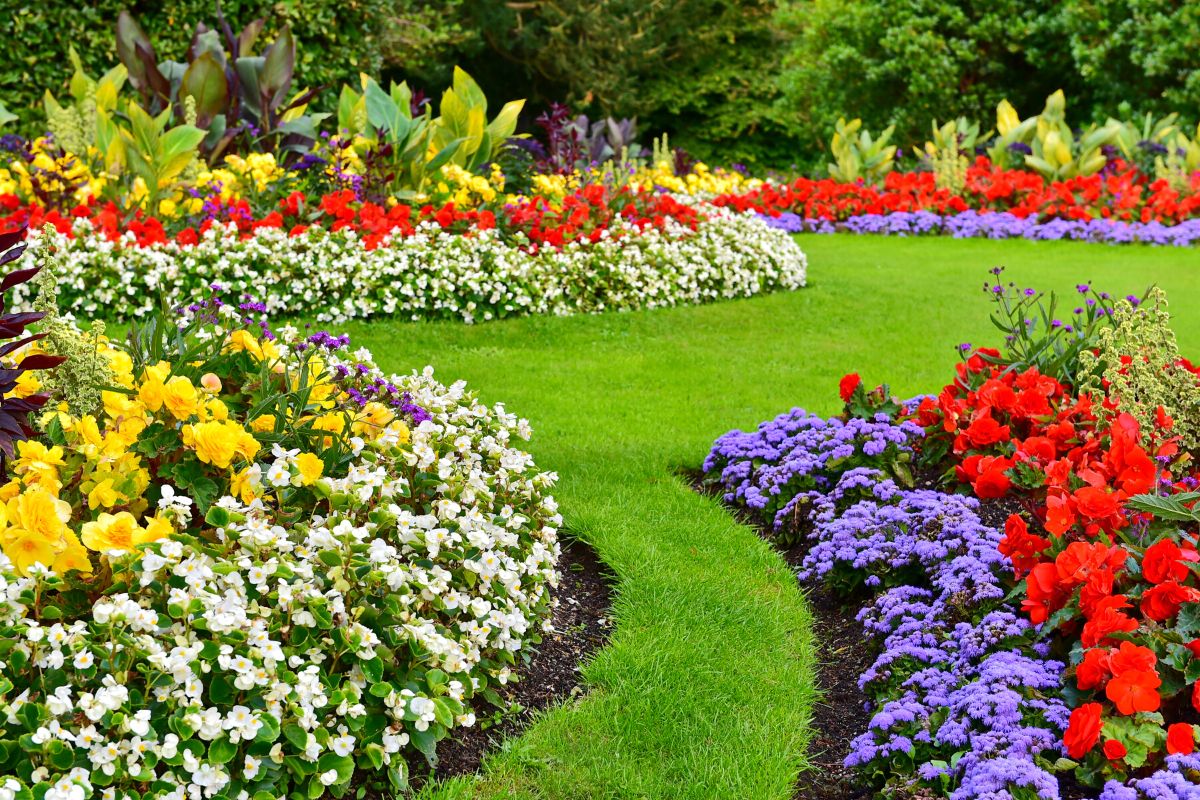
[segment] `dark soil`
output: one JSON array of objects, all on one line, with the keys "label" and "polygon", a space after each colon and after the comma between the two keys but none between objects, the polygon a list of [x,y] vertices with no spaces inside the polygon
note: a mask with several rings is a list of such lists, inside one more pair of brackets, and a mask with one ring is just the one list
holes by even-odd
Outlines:
[{"label": "dark soil", "polygon": [[[518,733],[528,725],[535,713],[583,694],[579,672],[581,664],[607,641],[610,631],[611,589],[603,565],[591,546],[577,540],[563,540],[558,568],[562,577],[554,596],[558,602],[552,613],[553,632],[545,635],[528,661],[515,670],[519,680],[508,685],[506,697],[510,710],[497,720],[481,716],[474,727],[455,729],[453,737],[438,743],[436,777],[440,779],[476,772],[485,756],[495,750],[504,739]],[[409,762],[414,785],[418,785],[429,777],[429,767],[418,757]]]}]

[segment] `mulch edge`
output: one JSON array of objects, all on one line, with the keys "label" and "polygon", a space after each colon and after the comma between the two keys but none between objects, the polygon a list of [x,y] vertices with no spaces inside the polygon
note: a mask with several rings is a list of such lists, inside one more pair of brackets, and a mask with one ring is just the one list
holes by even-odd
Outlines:
[{"label": "mulch edge", "polygon": [[479,708],[481,714],[474,727],[455,729],[451,737],[437,743],[437,765],[432,769],[418,756],[409,758],[410,780],[413,791],[433,780],[443,780],[477,773],[485,759],[501,749],[505,741],[522,733],[542,711],[583,697],[587,692],[581,673],[582,665],[608,642],[612,631],[611,614],[615,581],[593,547],[579,538],[564,534],[560,537],[561,555],[557,565],[561,578],[558,588],[553,591],[552,632],[542,634],[542,642],[522,654],[514,671],[517,680],[505,687],[506,709]]}]

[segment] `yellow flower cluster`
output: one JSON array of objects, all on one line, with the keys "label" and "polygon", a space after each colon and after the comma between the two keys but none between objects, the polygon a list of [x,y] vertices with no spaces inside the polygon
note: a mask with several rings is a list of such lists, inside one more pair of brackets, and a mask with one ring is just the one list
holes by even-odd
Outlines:
[{"label": "yellow flower cluster", "polygon": [[730,193],[741,193],[755,189],[762,185],[763,181],[757,178],[747,178],[739,173],[719,168],[713,171],[705,163],[697,163],[685,176],[676,176],[671,166],[663,160],[652,167],[642,167],[631,178],[630,183],[633,188],[653,189],[656,185],[674,193],[696,196],[713,196]]},{"label": "yellow flower cluster", "polygon": [[504,191],[505,181],[503,173],[498,164],[493,164],[490,176],[474,175],[456,164],[448,164],[441,169],[441,179],[437,185],[437,193],[444,196],[461,208],[473,208],[483,204],[492,202]]},{"label": "yellow flower cluster", "polygon": [[92,174],[85,160],[70,154],[55,155],[50,143],[44,137],[34,140],[31,146],[32,159],[28,163],[21,159],[10,160],[5,167],[0,167],[0,194],[12,194],[27,198],[47,195],[60,196],[68,193],[76,203],[83,203],[90,197],[99,197],[106,183],[106,178]]},{"label": "yellow flower cluster", "polygon": [[[135,373],[130,355],[103,339],[97,347],[113,372],[113,387],[102,392],[103,410],[94,415],[73,416],[65,404],[46,412],[40,421],[44,431],[55,427],[54,444],[37,439],[18,442],[16,457],[10,463],[10,480],[0,488],[0,548],[24,575],[37,563],[60,573],[73,569],[87,574],[94,568],[88,552],[124,551],[171,534],[189,523],[176,509],[150,509],[146,494],[157,477],[136,446],[152,426],[159,432],[176,430],[184,458],[189,451],[215,481],[221,494],[231,494],[247,502],[266,496],[256,459],[263,447],[254,434],[277,431],[276,416],[265,414],[243,422],[233,419],[221,396],[223,380],[209,371],[196,382],[164,360]],[[372,403],[352,416],[338,407],[344,395],[328,378],[320,360],[311,357],[305,381],[311,413],[297,414],[296,426],[329,433],[324,444],[331,445],[334,436],[375,435],[389,427],[397,441],[408,441],[408,430],[384,404]],[[298,389],[301,378],[295,364],[286,369],[281,349],[271,340],[259,340],[243,329],[226,336],[222,354],[249,353],[254,363],[265,363],[271,376],[290,375],[290,390]],[[325,473],[320,455],[292,450],[287,465],[287,481],[294,486],[311,486]],[[36,379],[30,378],[13,393],[26,395],[37,391]],[[167,453],[168,462],[180,453]]]},{"label": "yellow flower cluster", "polygon": [[[223,167],[203,168],[195,175],[194,186],[204,195],[218,196],[222,202],[227,202],[272,189],[281,182],[289,179],[289,173],[277,163],[272,153],[252,153],[246,156],[228,155],[223,158]],[[160,200],[157,214],[160,218],[169,219],[182,214],[197,214],[202,210],[204,201],[180,190],[171,197]],[[141,201],[138,188],[144,196],[144,187],[135,186],[134,199],[136,203]]]}]

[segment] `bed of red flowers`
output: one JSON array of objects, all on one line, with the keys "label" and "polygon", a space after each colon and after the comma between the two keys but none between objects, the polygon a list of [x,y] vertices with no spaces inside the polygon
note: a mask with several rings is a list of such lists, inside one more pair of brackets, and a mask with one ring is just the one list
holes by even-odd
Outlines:
[{"label": "bed of red flowers", "polygon": [[1179,192],[1167,180],[1150,178],[1128,163],[1113,160],[1100,174],[1047,183],[1036,171],[1002,169],[981,155],[966,171],[964,187],[960,194],[937,186],[933,172],[890,172],[881,187],[861,183],[844,183],[830,179],[799,178],[785,184],[766,184],[748,193],[722,195],[712,201],[717,205],[775,215],[787,211],[805,218],[842,221],[855,216],[924,211],[945,215],[971,211],[1008,212],[1019,218],[1084,220],[1101,219],[1174,224],[1200,216],[1200,173],[1192,174],[1188,190]]},{"label": "bed of red flowers", "polygon": [[140,211],[125,212],[112,202],[80,204],[66,211],[23,202],[15,195],[0,195],[0,233],[52,224],[60,233],[71,234],[78,219],[88,220],[94,232],[112,241],[130,232],[140,247],[172,240],[184,246],[195,244],[203,233],[216,223],[235,225],[246,238],[263,228],[283,229],[295,237],[316,226],[331,231],[352,230],[362,235],[366,249],[374,249],[388,236],[412,236],[421,223],[435,223],[443,229],[464,235],[496,228],[508,236],[522,235],[532,247],[559,247],[572,242],[595,242],[606,236],[623,236],[630,230],[661,229],[670,222],[694,229],[703,216],[700,211],[667,195],[649,191],[589,184],[554,205],[541,197],[525,198],[493,208],[459,208],[453,203],[414,205],[399,202],[382,204],[360,199],[348,188],[310,199],[298,190],[285,196],[269,212],[256,214],[244,198],[224,202],[217,198],[205,199],[201,213],[164,221]]},{"label": "bed of red flowers", "polygon": [[[1189,525],[1186,509],[1200,497],[1190,463],[1172,432],[1173,420],[1160,405],[1148,430],[1106,398],[1097,406],[1090,396],[1030,365],[1017,370],[1002,361],[998,350],[978,349],[960,364],[955,381],[919,403],[915,417],[927,429],[926,451],[951,455],[952,478],[984,500],[1012,499],[1024,509],[1008,517],[1000,550],[1013,561],[1023,610],[1048,635],[1052,634],[1071,664],[1064,693],[1074,707],[1063,741],[1068,754],[1085,771],[1122,779],[1163,754],[1193,753],[1196,725],[1200,720],[1200,563],[1194,524]],[[1162,518],[1145,505],[1147,496],[1175,497],[1177,513]],[[1200,370],[1183,359],[1179,365],[1200,377]]]}]

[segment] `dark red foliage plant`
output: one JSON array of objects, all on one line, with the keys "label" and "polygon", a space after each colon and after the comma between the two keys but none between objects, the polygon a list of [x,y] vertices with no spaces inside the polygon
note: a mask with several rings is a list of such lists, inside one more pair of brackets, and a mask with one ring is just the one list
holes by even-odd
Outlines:
[{"label": "dark red foliage plant", "polygon": [[[41,408],[49,397],[43,393],[19,398],[15,392],[18,381],[26,371],[50,369],[62,363],[66,357],[41,353],[27,355],[14,366],[0,366],[0,468],[6,467],[8,459],[13,456],[16,442],[36,434],[29,422],[29,414]],[[8,312],[6,294],[14,287],[28,282],[40,271],[40,266],[8,272],[0,282],[0,343],[0,358],[5,358],[29,344],[45,337],[44,333],[25,334],[27,327],[38,322],[45,316],[43,312]],[[26,228],[12,232],[0,234],[0,267],[13,263],[23,255],[27,246],[24,242]]]}]

